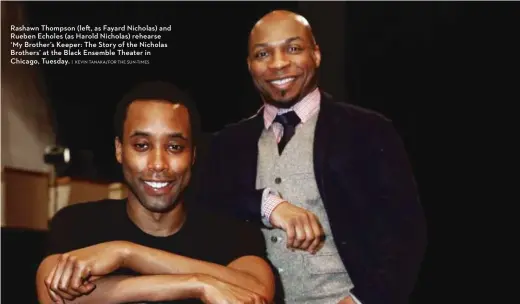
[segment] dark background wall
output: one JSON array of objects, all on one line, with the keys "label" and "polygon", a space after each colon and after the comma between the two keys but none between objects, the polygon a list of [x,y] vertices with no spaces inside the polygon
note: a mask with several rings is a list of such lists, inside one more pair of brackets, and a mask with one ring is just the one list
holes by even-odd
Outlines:
[{"label": "dark background wall", "polygon": [[[44,66],[51,105],[55,112],[56,130],[59,143],[70,147],[77,155],[69,174],[101,179],[118,180],[120,176],[113,155],[112,117],[115,104],[126,91],[140,81],[152,79],[169,80],[190,91],[197,101],[205,132],[217,131],[226,124],[250,115],[261,105],[252,85],[245,62],[248,31],[257,19],[272,9],[283,8],[304,12],[315,29],[318,42],[323,42],[324,66],[321,77],[323,87],[336,96],[348,98],[352,102],[381,112],[393,120],[404,139],[416,168],[421,173],[420,124],[428,114],[428,108],[439,98],[440,78],[447,63],[443,49],[454,42],[468,12],[461,5],[445,3],[414,3],[332,2],[328,3],[296,2],[279,3],[273,2],[128,2],[124,4],[117,2],[47,3],[26,3],[30,22],[34,24],[89,24],[93,25],[144,24],[172,25],[173,30],[163,39],[170,47],[153,50],[149,65],[100,65]],[[88,160],[93,163],[89,166],[78,166]]]},{"label": "dark background wall", "polygon": [[[439,235],[445,222],[439,219],[455,209],[453,196],[445,194],[456,187],[447,178],[458,173],[458,167],[446,168],[446,158],[459,158],[463,154],[452,143],[464,139],[467,124],[477,104],[485,100],[483,88],[491,84],[474,81],[486,77],[487,68],[498,63],[500,56],[482,51],[509,34],[514,27],[501,16],[510,16],[513,10],[491,4],[432,2],[344,2],[316,3],[294,2],[82,2],[26,2],[30,23],[55,25],[78,24],[102,25],[139,24],[172,25],[173,31],[163,40],[169,44],[168,49],[154,50],[150,65],[112,65],[46,66],[44,72],[50,106],[54,110],[55,130],[59,143],[72,149],[73,162],[68,175],[101,180],[120,180],[120,170],[113,157],[112,115],[117,102],[125,92],[140,81],[154,79],[169,80],[190,91],[197,101],[205,132],[217,131],[227,124],[252,115],[261,104],[249,77],[245,60],[248,33],[255,21],[270,10],[283,8],[302,12],[313,25],[323,53],[322,88],[351,102],[380,112],[392,119],[403,139],[413,164],[428,222],[429,232],[429,249],[412,303],[429,303],[441,298],[438,290],[446,290],[445,276],[439,269],[444,262],[440,257]],[[465,126],[453,128],[454,122]]]}]

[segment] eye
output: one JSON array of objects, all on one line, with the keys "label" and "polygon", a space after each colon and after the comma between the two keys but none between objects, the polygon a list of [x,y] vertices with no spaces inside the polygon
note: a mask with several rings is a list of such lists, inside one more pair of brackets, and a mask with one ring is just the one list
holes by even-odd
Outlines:
[{"label": "eye", "polygon": [[301,51],[302,49],[301,47],[297,46],[289,46],[288,49],[289,52],[292,53],[296,53]]},{"label": "eye", "polygon": [[138,151],[144,151],[148,148],[148,144],[146,143],[136,143],[135,145],[134,143],[134,148]]},{"label": "eye", "polygon": [[180,145],[175,144],[171,144],[167,146],[170,151],[176,152],[180,152],[184,150],[184,147]]},{"label": "eye", "polygon": [[263,58],[267,56],[268,56],[268,52],[264,51],[260,51],[255,54],[255,58]]}]

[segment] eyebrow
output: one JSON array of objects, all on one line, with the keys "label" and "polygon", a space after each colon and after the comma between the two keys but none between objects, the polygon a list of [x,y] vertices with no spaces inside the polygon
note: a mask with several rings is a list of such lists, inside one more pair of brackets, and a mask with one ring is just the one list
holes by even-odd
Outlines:
[{"label": "eyebrow", "polygon": [[[142,131],[134,131],[130,136],[130,138],[137,137],[149,137],[153,136],[148,132]],[[174,132],[176,133],[170,133],[168,136],[169,138],[174,139],[182,139],[187,141],[188,140],[183,134],[179,132]]]},{"label": "eyebrow", "polygon": [[286,39],[282,42],[266,43],[260,43],[254,44],[254,48],[262,47],[266,47],[270,45],[287,44],[292,42],[296,40],[302,40],[302,38],[298,36],[297,36]]}]

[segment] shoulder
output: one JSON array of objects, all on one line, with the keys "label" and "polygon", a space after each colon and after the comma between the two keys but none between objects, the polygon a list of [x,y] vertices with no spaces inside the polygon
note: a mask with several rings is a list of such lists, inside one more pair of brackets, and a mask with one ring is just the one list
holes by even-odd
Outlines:
[{"label": "shoulder", "polygon": [[349,134],[357,134],[360,136],[375,136],[379,137],[383,134],[396,133],[392,120],[381,113],[371,109],[352,104],[350,101],[341,101],[335,100],[329,97],[322,98],[321,111],[324,120],[331,122],[337,128],[349,130]]},{"label": "shoulder", "polygon": [[350,122],[361,124],[390,124],[392,123],[391,119],[390,119],[381,113],[374,110],[359,106],[354,104],[349,101],[342,101],[334,100],[331,98],[325,98],[322,103],[322,109],[323,107],[328,115],[332,115],[341,118],[346,119]]},{"label": "shoulder", "polygon": [[105,199],[103,200],[82,202],[69,205],[59,210],[53,217],[51,221],[51,225],[61,224],[66,223],[70,224],[79,223],[86,221],[90,222],[101,218],[105,215],[113,214],[112,211],[120,209],[125,204],[125,200],[119,200]]},{"label": "shoulder", "polygon": [[226,125],[220,130],[214,133],[212,138],[221,140],[231,138],[235,139],[239,136],[243,135],[248,136],[250,135],[249,131],[255,130],[257,126],[263,125],[262,112],[260,109],[258,112],[251,116],[243,119],[237,122],[231,123]]}]

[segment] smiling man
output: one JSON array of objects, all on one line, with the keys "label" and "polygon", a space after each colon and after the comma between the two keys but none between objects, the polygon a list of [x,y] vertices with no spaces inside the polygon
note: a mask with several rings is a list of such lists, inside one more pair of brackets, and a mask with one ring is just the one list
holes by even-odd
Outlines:
[{"label": "smiling man", "polygon": [[163,82],[150,82],[138,86],[124,97],[116,109],[115,124],[116,134],[115,141],[116,159],[122,166],[124,178],[129,190],[127,200],[107,200],[72,205],[60,210],[53,218],[50,229],[49,255],[40,265],[36,279],[39,303],[126,303],[132,302],[213,303],[268,303],[273,299],[274,280],[271,268],[264,258],[265,248],[261,232],[237,221],[193,208],[186,201],[186,189],[190,181],[191,169],[196,157],[196,141],[199,130],[199,123],[195,108],[187,96],[174,86]]},{"label": "smiling man", "polygon": [[281,108],[290,108],[317,88],[317,70],[321,62],[321,53],[315,41],[307,20],[301,16],[282,11],[276,11],[267,15],[258,22],[251,32],[249,39],[249,50],[248,65],[255,85],[265,103]]},{"label": "smiling man", "polygon": [[286,304],[406,304],[414,286],[426,246],[425,220],[411,168],[403,145],[390,120],[377,113],[335,99],[318,88],[318,72],[321,62],[321,51],[306,19],[300,15],[286,11],[273,11],[261,18],[250,32],[247,63],[254,85],[265,103],[256,115],[227,127],[216,135],[209,151],[206,169],[201,181],[202,200],[216,209],[226,209],[238,216],[260,225],[263,232],[270,261],[278,270],[281,280]]}]

